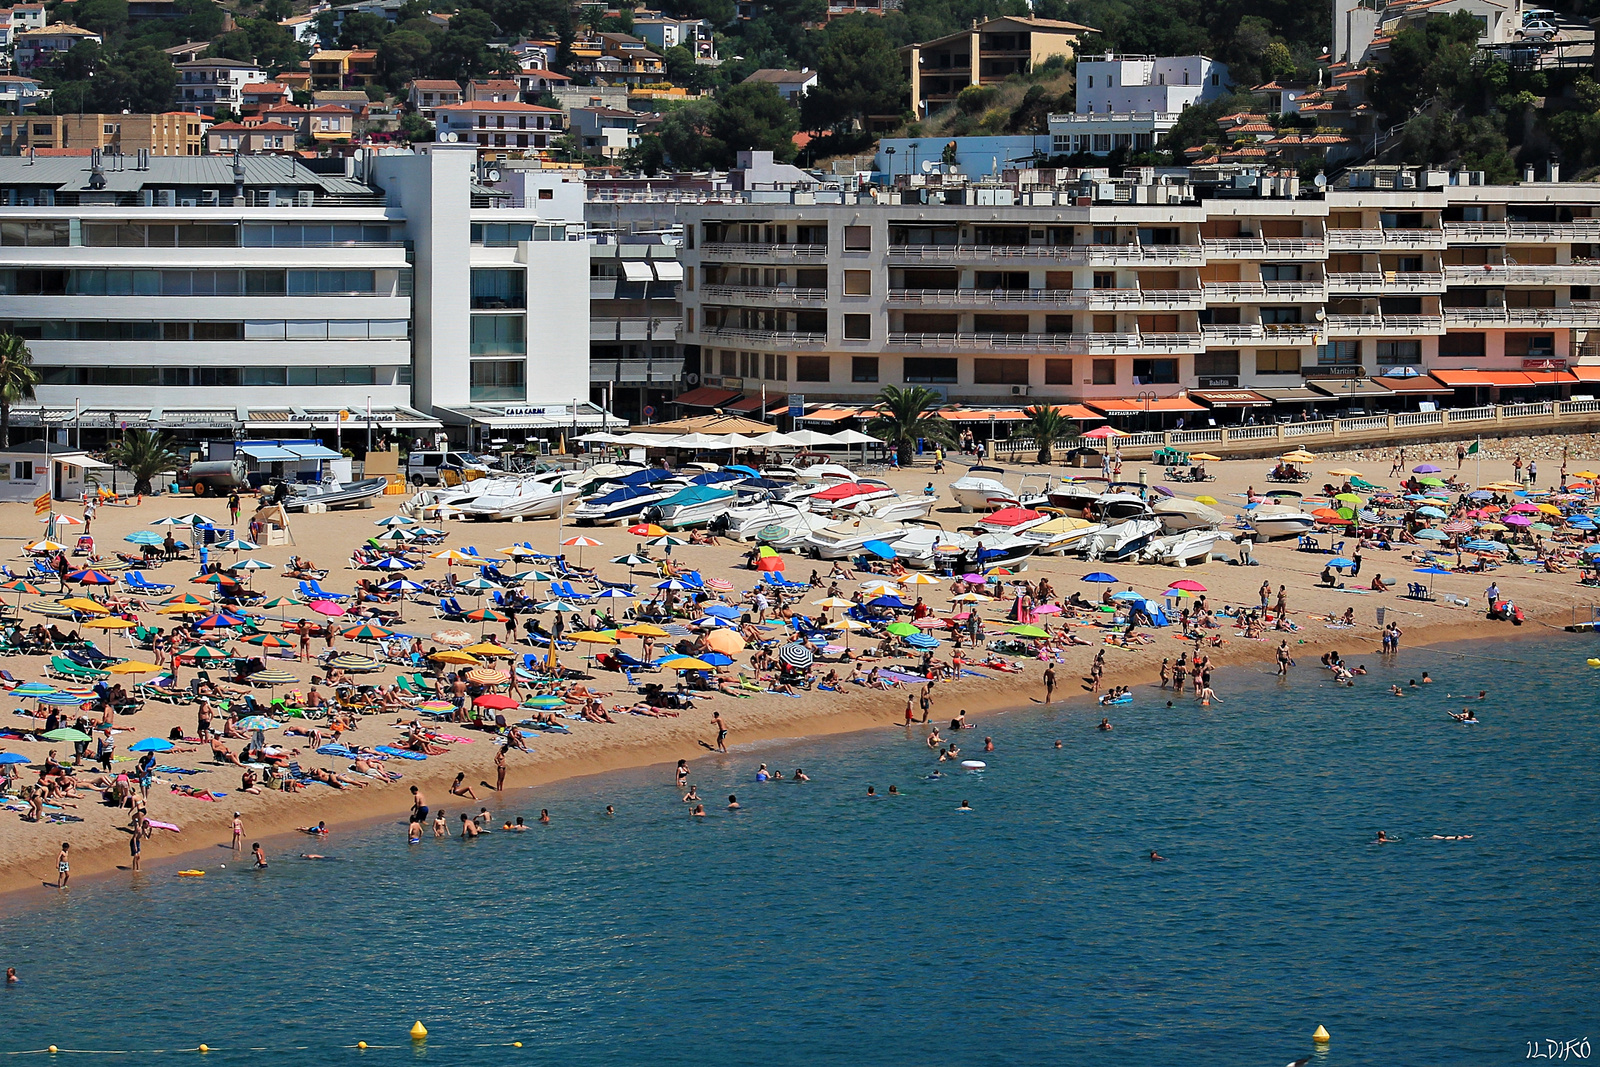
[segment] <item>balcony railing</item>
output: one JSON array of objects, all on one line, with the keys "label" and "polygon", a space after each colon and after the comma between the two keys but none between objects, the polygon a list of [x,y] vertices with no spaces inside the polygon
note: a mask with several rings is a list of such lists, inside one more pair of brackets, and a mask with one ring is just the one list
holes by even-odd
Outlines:
[{"label": "balcony railing", "polygon": [[769,244],[726,242],[707,242],[700,247],[703,256],[734,258],[804,259],[827,257],[828,246],[824,244]]},{"label": "balcony railing", "polygon": [[1309,258],[1322,258],[1327,251],[1323,239],[1313,238],[1235,238],[1231,239],[1202,239],[1202,248],[1207,259]]},{"label": "balcony railing", "polygon": [[890,289],[888,296],[889,303],[947,307],[1032,305],[1077,310],[1159,309],[1168,310],[1198,310],[1204,305],[1200,290],[1082,289],[1026,289],[1004,290],[952,289]]},{"label": "balcony railing", "polygon": [[1305,344],[1313,342],[1321,330],[1317,324],[1275,323],[1271,324],[1247,324],[1205,325],[1201,326],[1203,339],[1208,346],[1244,342],[1253,342],[1291,344]]},{"label": "balcony railing", "polygon": [[902,244],[889,246],[888,254],[891,259],[942,262],[1037,259],[1068,265],[1114,266],[1199,266],[1204,264],[1205,254],[1200,247],[1188,245],[928,245]]},{"label": "balcony railing", "polygon": [[793,348],[798,347],[820,347],[826,342],[826,334],[817,332],[779,331],[748,329],[733,327],[706,327],[699,332],[703,337],[714,340],[740,341],[769,346]]},{"label": "balcony railing", "polygon": [[1497,244],[1512,240],[1530,240],[1563,242],[1572,241],[1589,242],[1600,241],[1600,219],[1575,220],[1564,223],[1507,222],[1446,222],[1443,227],[1447,242],[1453,244]]},{"label": "balcony railing", "polygon": [[1440,272],[1389,272],[1331,273],[1327,275],[1328,290],[1332,294],[1375,293],[1406,294],[1443,292],[1446,276]]},{"label": "balcony railing", "polygon": [[1203,292],[1208,303],[1233,302],[1278,302],[1308,300],[1320,301],[1325,298],[1325,285],[1319,281],[1274,281],[1262,283],[1203,283]]},{"label": "balcony railing", "polygon": [[1387,229],[1365,228],[1350,229],[1344,228],[1331,228],[1326,231],[1327,248],[1331,251],[1345,251],[1395,249],[1439,249],[1445,246],[1445,230],[1421,228],[1391,228]]},{"label": "balcony railing", "polygon": [[1447,266],[1444,271],[1447,283],[1453,285],[1478,285],[1503,286],[1508,284],[1541,285],[1589,285],[1600,284],[1600,263],[1581,263],[1577,264],[1493,264],[1469,266]]},{"label": "balcony railing", "polygon": [[1408,336],[1440,334],[1444,332],[1445,321],[1442,316],[1428,315],[1329,315],[1325,323],[1328,335],[1341,337],[1362,336]]},{"label": "balcony railing", "polygon": [[1600,329],[1600,306],[1586,306],[1576,303],[1566,307],[1538,308],[1445,308],[1442,313],[1447,324],[1464,325]]},{"label": "balcony railing", "polygon": [[1083,334],[1031,334],[925,333],[891,332],[887,341],[891,347],[920,349],[932,351],[982,351],[997,350],[1044,351],[1090,355],[1137,354],[1182,354],[1197,351],[1201,342],[1200,334],[1089,333]]},{"label": "balcony railing", "polygon": [[790,286],[762,287],[758,286],[706,285],[700,291],[701,301],[727,300],[731,301],[762,300],[782,302],[817,302],[827,300],[827,290],[823,288],[801,288]]}]

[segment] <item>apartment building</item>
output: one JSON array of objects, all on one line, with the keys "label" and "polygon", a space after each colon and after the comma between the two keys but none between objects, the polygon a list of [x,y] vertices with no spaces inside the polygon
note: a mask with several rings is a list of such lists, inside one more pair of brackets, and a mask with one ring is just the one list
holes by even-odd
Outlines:
[{"label": "apartment building", "polygon": [[458,104],[462,102],[462,87],[455,80],[439,79],[418,79],[408,85],[407,103],[412,110],[425,119],[432,119],[434,108],[438,106]]},{"label": "apartment building", "polygon": [[13,61],[19,73],[26,74],[50,66],[59,57],[81,43],[103,44],[103,36],[92,31],[69,25],[59,24],[19,31],[13,27],[11,35]]},{"label": "apartment building", "polygon": [[560,110],[519,102],[485,102],[437,106],[434,111],[438,139],[443,142],[475,145],[480,149],[515,149],[537,153],[553,146],[563,131],[563,116]]},{"label": "apartment building", "polygon": [[102,149],[114,154],[132,154],[143,151],[156,156],[199,156],[205,149],[204,133],[210,121],[198,113],[177,111],[157,114],[82,114],[21,116],[14,119],[0,118],[0,155],[20,155],[32,150],[57,149],[81,150]]},{"label": "apartment building", "polygon": [[308,62],[313,90],[334,90],[358,88],[371,84],[377,79],[377,52],[372,50],[354,50],[324,49],[313,53]]},{"label": "apartment building", "polygon": [[247,124],[232,122],[218,123],[209,127],[205,136],[206,152],[212,155],[237,152],[248,154],[291,151],[295,148],[297,133],[294,126],[272,121],[260,121]]},{"label": "apartment building", "polygon": [[728,390],[800,391],[810,398],[864,402],[886,383],[927,385],[953,401],[990,405],[1027,397],[1173,412],[1197,409],[1206,389],[1253,391],[1255,404],[1342,396],[1347,403],[1534,395],[1600,378],[1600,354],[1587,339],[1600,322],[1592,287],[1600,282],[1600,186],[1551,182],[1485,187],[1479,174],[1358,169],[1336,189],[1301,188],[1295,176],[1213,167],[1112,181],[1101,174],[1013,172],[1012,183],[884,190],[875,198],[843,189],[774,190],[731,203],[685,207],[684,343],[699,349],[702,376]]},{"label": "apartment building", "polygon": [[152,426],[187,435],[303,432],[337,427],[339,410],[374,410],[377,428],[407,430],[450,424],[469,434],[482,427],[599,426],[605,419],[588,404],[588,249],[581,242],[581,200],[571,226],[543,218],[538,195],[491,204],[474,199],[475,152],[437,147],[426,153],[363,154],[352,160],[306,162],[291,156],[0,158],[0,329],[26,338],[42,379],[36,404],[13,407],[13,424],[25,428],[77,418],[92,435],[115,425]]},{"label": "apartment building", "polygon": [[219,57],[175,64],[179,77],[177,89],[178,101],[183,108],[215,117],[219,109],[224,109],[235,115],[242,114],[244,107],[243,92],[246,86],[267,81],[265,73],[252,63]]},{"label": "apartment building", "polygon": [[954,102],[957,95],[969,86],[998,84],[1014,74],[1026,73],[1052,57],[1072,58],[1083,35],[1099,31],[1078,24],[1059,20],[1005,16],[979,23],[974,19],[970,29],[933,40],[906,45],[899,50],[908,73],[911,109],[922,117]]}]

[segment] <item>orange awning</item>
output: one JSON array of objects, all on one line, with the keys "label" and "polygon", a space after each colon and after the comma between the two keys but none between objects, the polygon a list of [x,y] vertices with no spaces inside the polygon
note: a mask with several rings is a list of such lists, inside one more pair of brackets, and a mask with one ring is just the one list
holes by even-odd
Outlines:
[{"label": "orange awning", "polygon": [[721,406],[740,396],[740,391],[710,387],[701,387],[684,393],[673,399],[672,403],[689,406],[706,407]]},{"label": "orange awning", "polygon": [[1207,410],[1204,406],[1182,397],[1175,396],[1149,400],[1125,398],[1107,399],[1091,399],[1086,401],[1087,406],[1106,415],[1151,412],[1190,412]]},{"label": "orange awning", "polygon": [[1534,386],[1556,384],[1571,384],[1580,380],[1570,372],[1560,371],[1527,373],[1519,371],[1436,370],[1431,372],[1439,381],[1453,388],[1478,387],[1523,388]]},{"label": "orange awning", "polygon": [[1088,421],[1102,421],[1104,416],[1082,405],[1074,404],[1054,405],[1054,410],[1063,416],[1070,419]]},{"label": "orange awning", "polygon": [[945,420],[954,422],[975,421],[1027,421],[1027,415],[1020,409],[977,409],[963,408],[941,410],[936,413]]},{"label": "orange awning", "polygon": [[1587,383],[1600,382],[1600,365],[1593,365],[1587,366],[1582,365],[1573,367],[1571,371],[1578,381]]},{"label": "orange awning", "polygon": [[816,421],[831,422],[842,421],[860,414],[862,409],[855,407],[841,407],[839,408],[820,408],[808,414],[801,416],[801,421]]}]

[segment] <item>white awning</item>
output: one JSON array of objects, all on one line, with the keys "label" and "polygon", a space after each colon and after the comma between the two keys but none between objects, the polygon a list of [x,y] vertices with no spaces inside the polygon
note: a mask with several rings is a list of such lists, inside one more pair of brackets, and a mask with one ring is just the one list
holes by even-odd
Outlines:
[{"label": "white awning", "polygon": [[66,465],[87,469],[110,469],[113,465],[102,462],[81,454],[68,454],[49,457]]},{"label": "white awning", "polygon": [[650,260],[654,268],[657,280],[665,282],[683,281],[684,277],[683,265],[675,260]]},{"label": "white awning", "polygon": [[621,264],[624,272],[624,279],[629,282],[647,282],[654,279],[648,262],[641,260],[622,260]]}]

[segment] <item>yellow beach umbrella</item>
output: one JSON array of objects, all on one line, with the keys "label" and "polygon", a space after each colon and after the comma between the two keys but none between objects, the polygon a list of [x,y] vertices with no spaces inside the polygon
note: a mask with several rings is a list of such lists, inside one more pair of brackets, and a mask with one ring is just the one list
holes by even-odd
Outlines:
[{"label": "yellow beach umbrella", "polygon": [[660,638],[670,636],[662,627],[650,623],[638,623],[619,628],[619,633],[640,637],[653,637]]},{"label": "yellow beach umbrella", "polygon": [[1207,453],[1202,452],[1190,454],[1191,460],[1198,460],[1204,462],[1215,462],[1220,461],[1220,457]]},{"label": "yellow beach umbrella", "polygon": [[1569,477],[1585,479],[1591,479],[1600,478],[1600,475],[1593,471],[1585,470],[1575,472]]},{"label": "yellow beach umbrella", "polygon": [[446,560],[452,562],[482,563],[486,561],[481,557],[470,555],[453,548],[449,548],[436,553],[430,554],[429,558]]},{"label": "yellow beach umbrella", "polygon": [[83,628],[116,629],[127,629],[136,627],[138,624],[131,620],[118,617],[102,617],[90,620],[81,624]]},{"label": "yellow beach umbrella", "polygon": [[86,612],[99,615],[111,615],[110,609],[96,601],[83,597],[71,597],[58,602],[62,606],[80,612]]},{"label": "yellow beach umbrella", "polygon": [[1329,475],[1343,477],[1359,477],[1361,472],[1348,468],[1339,468],[1335,469],[1331,469],[1327,472]]},{"label": "yellow beach umbrella", "polygon": [[1279,458],[1284,461],[1297,462],[1312,462],[1316,459],[1312,454],[1303,449],[1299,449],[1281,455]]},{"label": "yellow beach umbrella", "polygon": [[1550,504],[1544,503],[1536,504],[1537,509],[1542,513],[1560,517],[1563,514],[1560,508]]},{"label": "yellow beach umbrella", "polygon": [[871,625],[858,620],[847,618],[843,618],[836,622],[829,625],[826,629],[837,630],[855,631],[869,629]]},{"label": "yellow beach umbrella", "polygon": [[682,657],[662,663],[662,666],[675,670],[710,670],[714,669],[713,665],[694,657]]},{"label": "yellow beach umbrella", "polygon": [[459,650],[468,654],[480,656],[511,656],[516,654],[511,650],[503,647],[491,641],[484,641]]},{"label": "yellow beach umbrella", "polygon": [[1509,528],[1502,524],[1495,522],[1486,522],[1479,524],[1478,529],[1495,532],[1503,532]]},{"label": "yellow beach umbrella", "polygon": [[815,606],[821,606],[826,608],[847,609],[855,606],[855,602],[835,596],[817,600],[812,602]]},{"label": "yellow beach umbrella", "polygon": [[925,573],[915,572],[902,579],[902,583],[908,585],[938,585],[943,583],[939,579]]},{"label": "yellow beach umbrella", "polygon": [[618,639],[614,634],[602,631],[584,630],[569,634],[568,638],[576,642],[591,644],[608,645],[618,645]]},{"label": "yellow beach umbrella", "polygon": [[1209,495],[1203,495],[1195,498],[1195,502],[1208,505],[1216,505],[1217,501],[1215,498]]},{"label": "yellow beach umbrella", "polygon": [[43,539],[33,544],[28,546],[26,550],[30,552],[49,552],[64,551],[66,546],[48,539]]},{"label": "yellow beach umbrella", "polygon": [[106,670],[113,674],[133,674],[157,672],[164,669],[158,665],[140,661],[131,660],[109,666]]},{"label": "yellow beach umbrella", "polygon": [[204,614],[210,611],[210,605],[173,604],[162,607],[156,609],[156,613],[167,615],[196,614]]},{"label": "yellow beach umbrella", "polygon": [[481,662],[476,656],[461,650],[446,650],[432,654],[430,658],[439,662],[462,665],[475,665]]}]

